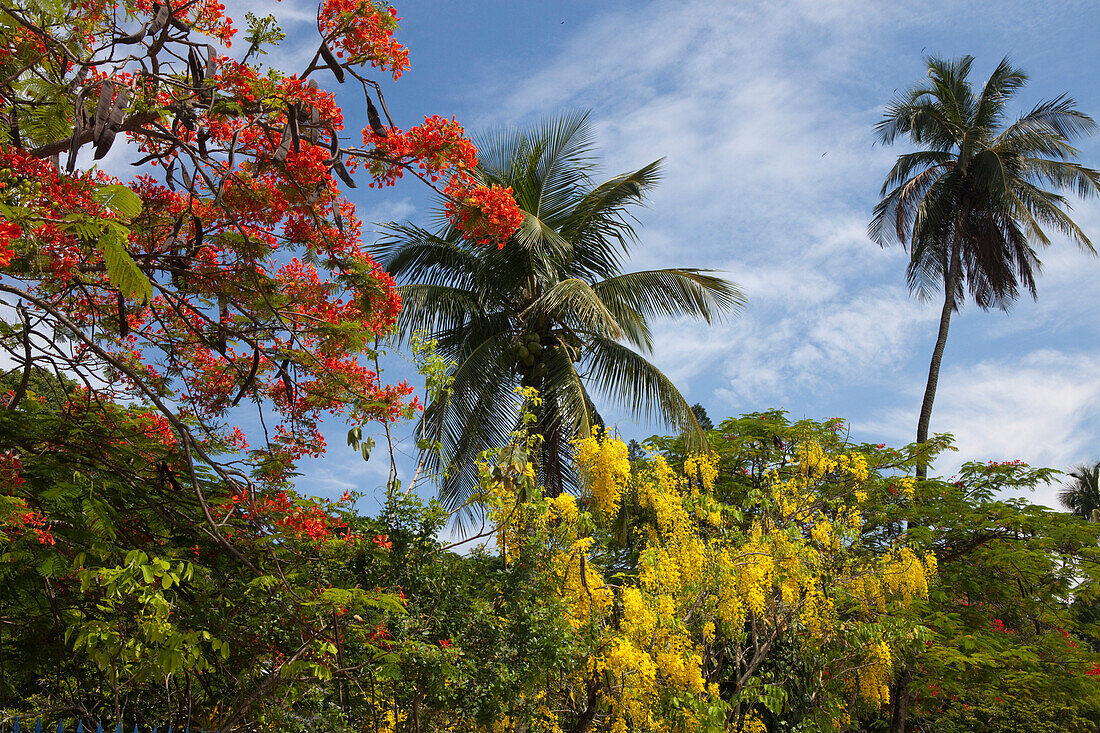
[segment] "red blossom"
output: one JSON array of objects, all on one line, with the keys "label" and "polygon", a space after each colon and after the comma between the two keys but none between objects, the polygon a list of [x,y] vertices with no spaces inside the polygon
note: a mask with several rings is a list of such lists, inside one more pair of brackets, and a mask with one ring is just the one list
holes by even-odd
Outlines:
[{"label": "red blossom", "polygon": [[394,9],[374,0],[324,0],[319,17],[319,24],[322,31],[342,57],[346,55],[346,64],[359,64],[368,63],[377,68],[391,71],[394,80],[398,79],[409,66],[407,49],[393,39],[393,32],[397,27],[398,18]]}]

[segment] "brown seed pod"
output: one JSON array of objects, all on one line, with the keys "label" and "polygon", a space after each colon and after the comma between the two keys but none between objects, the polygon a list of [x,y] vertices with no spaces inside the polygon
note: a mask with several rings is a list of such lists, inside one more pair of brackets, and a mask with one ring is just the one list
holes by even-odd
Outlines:
[{"label": "brown seed pod", "polygon": [[339,83],[343,83],[345,79],[345,72],[328,46],[327,41],[323,41],[319,50],[321,57],[325,62],[329,69],[334,73]]},{"label": "brown seed pod", "polygon": [[388,132],[382,124],[380,117],[369,95],[365,96],[367,107],[367,113],[369,125],[376,136],[384,138],[388,138]]}]

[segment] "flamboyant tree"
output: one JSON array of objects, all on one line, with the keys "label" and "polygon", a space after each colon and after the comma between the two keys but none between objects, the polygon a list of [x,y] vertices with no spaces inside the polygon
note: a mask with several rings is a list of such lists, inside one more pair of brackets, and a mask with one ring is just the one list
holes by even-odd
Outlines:
[{"label": "flamboyant tree", "polygon": [[[399,78],[409,65],[408,52],[395,38],[396,10],[376,0],[324,0],[317,10],[318,48],[309,64],[296,72],[261,66],[264,47],[283,38],[273,18],[249,18],[244,44],[233,44],[237,29],[216,0],[31,2],[0,4],[0,348],[5,364],[0,407],[20,429],[0,438],[0,543],[29,542],[51,556],[49,576],[90,574],[85,590],[147,598],[139,580],[152,574],[165,591],[180,584],[182,574],[147,514],[172,495],[181,503],[159,519],[210,544],[242,578],[276,579],[271,599],[301,624],[295,647],[279,663],[259,665],[238,681],[249,695],[227,695],[219,725],[234,725],[264,694],[303,673],[295,664],[329,662],[328,641],[339,644],[341,620],[327,612],[355,606],[348,597],[301,612],[300,594],[323,579],[286,578],[279,556],[296,542],[355,541],[324,508],[304,506],[285,490],[296,460],[326,448],[317,424],[325,413],[343,414],[353,422],[393,420],[418,408],[409,386],[384,384],[370,364],[373,343],[392,329],[401,304],[391,278],[376,265],[361,242],[361,225],[342,187],[393,185],[406,171],[441,191],[456,227],[482,246],[504,242],[522,219],[508,188],[483,185],[473,177],[478,155],[457,122],[436,116],[403,130],[390,117],[373,73]],[[133,511],[134,533],[113,534],[91,554],[82,543],[76,494],[61,501],[46,457],[60,450],[70,454],[91,505],[113,496],[130,496],[114,513]],[[361,87],[369,128],[345,135],[343,114],[331,89],[333,81]],[[123,182],[92,164],[110,153],[112,170],[129,161],[136,178]],[[31,431],[35,414],[49,414],[56,436]],[[103,580],[137,572],[136,586]],[[174,580],[160,573],[159,559],[169,563]],[[149,560],[125,553],[127,540]]]}]

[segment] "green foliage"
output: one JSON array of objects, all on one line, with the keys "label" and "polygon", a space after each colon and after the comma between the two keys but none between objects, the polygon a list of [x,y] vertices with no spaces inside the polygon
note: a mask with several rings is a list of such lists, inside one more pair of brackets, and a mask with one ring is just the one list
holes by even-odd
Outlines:
[{"label": "green foliage", "polygon": [[[925,649],[915,649],[906,662],[904,680],[895,693],[912,700],[910,713],[923,728],[965,720],[977,730],[1024,730],[1002,722],[1018,717],[1021,726],[1042,707],[1072,730],[1082,718],[1100,722],[1100,687],[1091,673],[1098,658],[1088,642],[1088,627],[1075,610],[1075,599],[1094,597],[1100,583],[1100,526],[1022,500],[1002,498],[1051,480],[1057,472],[1013,462],[966,463],[952,482],[932,481],[922,486],[907,518],[914,526],[909,531],[917,540],[934,547],[939,560],[939,580],[921,614],[933,633]],[[1009,693],[1020,698],[1003,704]]]},{"label": "green foliage", "polygon": [[932,730],[938,733],[1094,733],[1097,728],[1096,718],[1082,715],[1081,706],[1073,700],[1056,702],[1028,697],[1025,690],[1013,689],[1004,691],[992,698],[977,695],[972,698],[975,702],[957,704],[937,720]]},{"label": "green foliage", "polygon": [[146,302],[153,296],[153,287],[147,275],[140,269],[126,250],[126,244],[129,234],[129,229],[114,222],[107,222],[104,226],[102,232],[97,241],[98,247],[102,250],[107,271],[111,284],[118,289],[123,296]]},{"label": "green foliage", "polygon": [[249,44],[245,59],[253,53],[268,54],[263,46],[273,46],[285,39],[285,35],[274,16],[270,14],[261,18],[250,12],[246,12],[245,16],[248,30],[244,37]]}]

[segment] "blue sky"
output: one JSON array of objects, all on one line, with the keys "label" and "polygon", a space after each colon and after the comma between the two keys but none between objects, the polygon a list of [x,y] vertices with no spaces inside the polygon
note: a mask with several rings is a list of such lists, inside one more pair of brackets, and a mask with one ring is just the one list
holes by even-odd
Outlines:
[{"label": "blue sky", "polygon": [[[984,2],[894,3],[853,0],[745,0],[741,2],[432,2],[397,3],[403,24],[398,38],[411,48],[412,69],[396,84],[377,74],[398,124],[407,128],[427,114],[454,115],[471,131],[502,125],[520,125],[563,109],[591,109],[607,176],[665,157],[664,179],[639,217],[641,239],[629,267],[689,266],[721,268],[744,289],[750,302],[742,317],[723,325],[659,322],[653,360],[715,418],[778,406],[798,418],[846,417],[856,439],[895,443],[912,441],[940,305],[913,300],[904,288],[905,255],[900,248],[881,250],[864,233],[883,178],[900,149],[873,145],[872,129],[890,95],[923,76],[923,54],[976,56],[973,80],[980,84],[1005,54],[1030,74],[1031,82],[1019,96],[1021,113],[1041,99],[1069,91],[1084,111],[1100,117],[1100,47],[1093,32],[1100,12],[1093,2]],[[1100,260],[1060,240],[1043,253],[1038,303],[1023,299],[1007,314],[968,307],[953,320],[931,430],[955,434],[959,449],[935,467],[947,475],[963,460],[1016,459],[1060,468],[1100,457],[1100,346],[1098,321]],[[370,493],[383,480],[383,459],[366,464],[343,446],[344,425],[331,423],[329,456],[303,466],[302,489],[333,496],[350,487]],[[228,1],[228,13],[243,24],[244,11],[275,14],[289,36],[272,59],[284,69],[301,71],[316,47],[312,2]],[[426,222],[432,200],[415,181],[381,193],[362,186],[351,195],[365,222],[403,219]],[[1075,220],[1100,244],[1100,202],[1075,202]],[[604,414],[626,437],[643,437],[660,430],[609,408]],[[387,359],[389,381],[415,377],[402,358]],[[1083,162],[1100,167],[1100,137],[1081,144]],[[358,98],[349,87],[341,92],[352,131]],[[1052,505],[1056,488],[1041,489],[1034,498]]]}]

